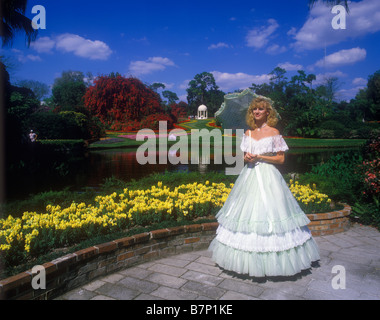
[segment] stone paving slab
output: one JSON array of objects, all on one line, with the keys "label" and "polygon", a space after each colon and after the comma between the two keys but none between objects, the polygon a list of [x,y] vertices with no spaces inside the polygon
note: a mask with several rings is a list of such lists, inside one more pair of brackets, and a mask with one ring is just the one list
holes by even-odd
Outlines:
[{"label": "stone paving slab", "polygon": [[[254,278],[229,272],[220,268],[212,261],[210,252],[206,250],[186,253],[138,265],[93,281],[61,296],[56,300],[380,300],[380,234],[376,229],[366,226],[355,224],[346,232],[334,235],[314,237],[320,249],[321,260],[310,269],[292,277]],[[346,287],[334,290],[333,283]],[[338,282],[336,277],[341,277],[345,272],[345,283],[342,279]],[[333,270],[334,266],[340,266],[338,271]]]}]

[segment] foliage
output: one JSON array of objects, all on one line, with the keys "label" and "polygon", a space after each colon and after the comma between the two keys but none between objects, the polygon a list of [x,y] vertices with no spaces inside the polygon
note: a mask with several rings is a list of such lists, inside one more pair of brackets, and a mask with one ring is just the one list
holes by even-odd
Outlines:
[{"label": "foliage", "polygon": [[[380,70],[369,77],[367,88],[360,90],[356,97],[349,102],[344,101],[336,102],[338,96],[339,82],[337,78],[326,78],[322,84],[313,89],[313,82],[317,77],[312,74],[306,74],[303,70],[299,70],[289,81],[286,76],[286,70],[276,67],[271,73],[270,82],[259,85],[253,84],[251,88],[258,94],[267,96],[273,100],[281,116],[279,127],[280,131],[285,135],[321,138],[367,138],[380,134],[379,124],[372,126],[368,123],[363,123],[363,120],[367,121],[379,119],[380,105]],[[331,121],[338,125],[333,126]]]},{"label": "foliage", "polygon": [[52,97],[55,105],[61,107],[57,110],[67,110],[76,111],[76,108],[83,105],[83,97],[86,91],[86,85],[84,81],[84,74],[79,71],[64,71],[61,77],[55,79],[52,90]]},{"label": "foliage", "polygon": [[32,90],[37,100],[38,99],[40,101],[48,94],[50,90],[48,85],[35,80],[22,80],[17,82],[17,85],[20,87],[28,88],[28,89]]},{"label": "foliage", "polygon": [[171,113],[177,120],[181,118],[185,118],[187,115],[188,104],[182,101],[181,101],[177,104],[178,103],[174,103],[170,105],[171,111]]},{"label": "foliage", "polygon": [[144,128],[149,128],[155,130],[159,130],[159,123],[160,121],[164,121],[167,123],[167,127],[168,129],[172,129],[174,124],[174,120],[170,117],[170,115],[159,113],[155,114],[153,114],[149,115],[141,121],[141,125],[139,126],[143,129]]},{"label": "foliage", "polygon": [[220,107],[224,100],[224,92],[222,92],[216,84],[213,74],[206,72],[205,72],[195,75],[194,79],[190,81],[188,89],[186,89],[187,93],[188,106],[189,106],[188,114],[196,115],[199,105],[204,104],[207,106],[209,116],[213,116],[213,115]]},{"label": "foliage", "polygon": [[291,178],[289,188],[293,195],[297,200],[299,204],[302,209],[306,214],[315,213],[320,213],[327,212],[331,211],[331,200],[326,193],[324,194],[318,191],[315,184],[312,185],[312,188],[309,184],[307,185],[300,185],[298,181],[293,181]]},{"label": "foliage", "polygon": [[350,151],[331,156],[327,162],[313,167],[311,171],[301,176],[299,182],[305,184],[311,184],[315,183],[321,192],[326,193],[334,200],[350,203],[354,203],[357,199],[357,194],[361,187],[361,177],[356,171],[363,158],[360,152]]},{"label": "foliage", "polygon": [[380,204],[378,199],[374,198],[372,202],[356,202],[352,207],[353,214],[354,218],[358,219],[361,223],[368,225],[372,225],[378,229],[380,230]]},{"label": "foliage", "polygon": [[191,220],[196,217],[212,215],[222,206],[231,189],[223,183],[211,183],[207,181],[203,184],[199,183],[183,184],[171,189],[159,182],[149,188],[134,190],[124,189],[119,195],[115,192],[108,195],[95,197],[95,204],[77,203],[73,202],[70,206],[63,208],[61,206],[47,205],[44,213],[31,212],[25,212],[21,218],[8,217],[0,220],[0,250],[8,264],[19,264],[22,258],[37,256],[54,248],[70,245],[97,235],[120,231],[138,225],[142,226],[163,221]]},{"label": "foliage", "polygon": [[[29,258],[36,257],[53,249],[72,245],[97,236],[110,234],[139,226],[147,226],[165,221],[190,221],[200,217],[214,216],[223,205],[234,183],[228,186],[223,182],[211,182],[207,180],[196,182],[178,183],[178,179],[182,177],[188,178],[186,174],[170,174],[171,178],[176,177],[177,179],[169,179],[164,175],[152,175],[149,179],[161,177],[168,181],[168,186],[161,181],[148,188],[144,187],[140,188],[135,184],[133,189],[128,188],[124,182],[109,178],[104,184],[104,190],[109,190],[108,194],[98,195],[89,203],[73,201],[69,204],[64,197],[68,195],[66,191],[59,194],[65,206],[54,204],[57,200],[52,196],[57,193],[47,194],[39,199],[48,205],[40,214],[31,210],[24,212],[20,218],[9,216],[5,219],[0,219],[0,251],[3,255],[8,266],[19,264]],[[307,186],[301,186],[291,181],[291,190],[301,203],[312,212],[321,212],[321,208],[330,202],[327,196]],[[190,179],[196,179],[194,175]]]},{"label": "foliage", "polygon": [[27,4],[27,0],[8,0],[6,1],[1,1],[0,20],[1,22],[0,35],[2,39],[2,45],[3,47],[12,45],[12,42],[16,32],[21,30],[21,31],[25,32],[26,40],[28,45],[37,38],[38,30],[35,30],[32,26],[32,21],[28,18],[25,15]]},{"label": "foliage", "polygon": [[140,122],[143,118],[151,114],[162,112],[160,104],[161,100],[158,94],[146,86],[139,80],[135,78],[126,78],[119,75],[112,75],[108,76],[100,76],[94,80],[94,85],[89,87],[86,92],[84,97],[85,105],[92,115],[96,116],[105,124],[110,127],[130,121],[136,121]]},{"label": "foliage", "polygon": [[357,171],[361,176],[362,182],[364,186],[362,192],[364,200],[370,201],[374,199],[380,200],[380,136],[375,139],[370,139],[367,143],[363,148],[363,152],[364,158],[363,162],[359,165]]},{"label": "foliage", "polygon": [[367,144],[363,148],[364,161],[359,165],[357,171],[361,178],[362,188],[358,190],[361,191],[361,196],[359,193],[358,198],[353,207],[353,211],[356,216],[362,223],[371,224],[380,229],[380,181],[379,177],[380,171],[380,137],[378,136],[377,138],[368,140]]},{"label": "foliage", "polygon": [[63,111],[58,113],[50,112],[36,112],[32,114],[26,122],[30,128],[32,128],[38,135],[38,139],[91,139],[98,138],[104,134],[104,130],[95,117],[88,117],[81,113],[72,111]]}]

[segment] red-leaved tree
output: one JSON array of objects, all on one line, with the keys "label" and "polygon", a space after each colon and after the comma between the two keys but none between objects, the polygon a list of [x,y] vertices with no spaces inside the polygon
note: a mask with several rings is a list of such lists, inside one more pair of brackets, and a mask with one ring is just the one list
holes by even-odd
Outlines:
[{"label": "red-leaved tree", "polygon": [[187,114],[188,104],[182,101],[181,101],[177,104],[178,103],[174,103],[170,105],[171,109],[171,113],[177,118],[177,120],[181,118],[186,118],[187,116]]},{"label": "red-leaved tree", "polygon": [[117,75],[112,74],[108,76],[100,76],[94,81],[94,85],[90,86],[87,90],[84,97],[85,105],[93,115],[97,116],[102,122],[110,127],[120,126],[125,123],[130,122],[138,123],[143,119],[149,115],[163,112],[160,105],[161,100],[158,94],[142,83],[139,79],[131,77],[127,78]]}]

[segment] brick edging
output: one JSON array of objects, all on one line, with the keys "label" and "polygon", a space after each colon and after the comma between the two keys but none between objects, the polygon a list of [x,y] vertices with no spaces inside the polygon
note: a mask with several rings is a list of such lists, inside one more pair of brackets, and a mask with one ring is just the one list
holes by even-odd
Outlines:
[{"label": "brick edging", "polygon": [[351,213],[351,207],[346,204],[341,204],[345,207],[343,209],[327,213],[307,214],[307,216],[311,222],[307,225],[311,231],[313,236],[318,236],[329,235],[339,233],[348,230],[351,224],[350,221],[349,216]]},{"label": "brick edging", "polygon": [[[168,228],[146,232],[89,247],[64,256],[43,264],[46,277],[46,289],[40,289],[36,290],[32,288],[32,280],[37,273],[33,274],[31,269],[0,281],[0,300],[15,299],[51,299],[97,278],[140,263],[181,253],[204,249],[208,247],[210,242],[215,236],[215,232],[219,224],[215,222]],[[311,221],[308,226],[314,236],[326,235],[346,231],[350,225],[348,216],[351,212],[351,207],[344,203],[344,209],[332,212],[317,214],[306,214]]]},{"label": "brick edging", "polygon": [[39,272],[33,274],[31,269],[0,281],[0,300],[11,300],[51,299],[79,286],[87,283],[99,277],[140,263],[181,253],[205,249],[215,236],[215,232],[218,227],[218,222],[181,226],[151,231],[92,246],[66,255],[42,265],[46,278],[46,289],[33,289],[32,280]]}]

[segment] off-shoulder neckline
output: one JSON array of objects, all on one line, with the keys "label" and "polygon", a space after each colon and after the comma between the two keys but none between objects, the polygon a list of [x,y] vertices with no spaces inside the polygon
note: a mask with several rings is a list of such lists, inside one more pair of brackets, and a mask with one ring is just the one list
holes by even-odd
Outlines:
[{"label": "off-shoulder neckline", "polygon": [[283,135],[279,134],[278,134],[270,136],[264,137],[260,139],[258,139],[258,140],[250,136],[245,134],[245,137],[247,137],[257,142],[258,142],[265,139],[269,138],[273,138],[274,137],[279,136],[281,137]]}]

